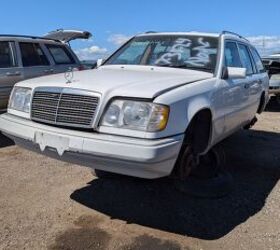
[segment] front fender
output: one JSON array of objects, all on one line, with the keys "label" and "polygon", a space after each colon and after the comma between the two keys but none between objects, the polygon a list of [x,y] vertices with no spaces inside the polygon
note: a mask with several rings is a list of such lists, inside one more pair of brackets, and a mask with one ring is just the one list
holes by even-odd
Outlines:
[{"label": "front fender", "polygon": [[165,130],[158,133],[157,134],[158,137],[167,137],[171,135],[180,134],[181,134],[185,133],[190,123],[195,115],[200,111],[206,109],[208,109],[212,112],[210,105],[210,103],[207,99],[207,97],[201,97],[195,96],[197,97],[192,97],[184,99],[182,99],[170,105],[170,112],[168,124]]},{"label": "front fender", "polygon": [[212,103],[214,90],[216,89],[216,79],[211,79],[188,85],[183,86],[179,88],[175,89],[156,98],[154,101],[156,103],[168,105],[170,108],[170,113],[169,120],[167,126],[165,130],[160,132],[155,135],[158,138],[171,136],[169,135],[181,134],[185,133],[190,123],[195,115],[200,111],[204,109],[209,109],[214,118],[215,115]]},{"label": "front fender", "polygon": [[201,96],[199,97],[193,98],[188,102],[187,109],[187,121],[188,121],[186,125],[186,130],[189,124],[197,113],[202,110],[206,109],[210,110],[212,118],[213,116],[213,112],[211,108],[209,100],[206,98]]}]

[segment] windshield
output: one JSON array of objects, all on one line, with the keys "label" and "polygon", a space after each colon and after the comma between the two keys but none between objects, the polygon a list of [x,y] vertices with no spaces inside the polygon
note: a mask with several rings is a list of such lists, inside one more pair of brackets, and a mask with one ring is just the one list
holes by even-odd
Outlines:
[{"label": "windshield", "polygon": [[202,36],[187,36],[171,35],[161,36],[157,35],[153,36],[149,35],[150,36],[142,36],[133,38],[130,42],[125,45],[108,59],[105,65],[145,65],[166,67],[170,67],[200,70],[214,73],[216,66],[218,46],[218,38]]}]

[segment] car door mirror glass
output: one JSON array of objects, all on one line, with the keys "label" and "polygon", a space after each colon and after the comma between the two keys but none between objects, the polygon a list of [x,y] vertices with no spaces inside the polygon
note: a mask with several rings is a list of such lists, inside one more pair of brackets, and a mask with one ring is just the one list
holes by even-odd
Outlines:
[{"label": "car door mirror glass", "polygon": [[228,79],[242,79],[246,78],[246,74],[247,72],[246,68],[229,67],[227,67],[227,73]]}]

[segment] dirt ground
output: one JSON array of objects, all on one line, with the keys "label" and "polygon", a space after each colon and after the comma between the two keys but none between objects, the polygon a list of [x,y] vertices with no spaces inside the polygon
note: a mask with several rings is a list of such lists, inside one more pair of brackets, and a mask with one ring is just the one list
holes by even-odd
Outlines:
[{"label": "dirt ground", "polygon": [[280,107],[270,104],[267,111],[259,117],[259,121],[252,130],[239,132],[223,142],[227,157],[227,164],[234,178],[234,189],[230,196],[219,199],[203,199],[193,198],[176,191],[171,180],[167,179],[152,181],[124,178],[113,180],[97,179],[93,177],[89,169],[56,161],[24,150],[13,145],[1,135],[0,140],[0,249],[126,249],[158,250],[167,249],[180,249],[195,250],[208,249],[212,250],[223,249],[231,250],[244,249],[262,250],[267,249],[280,249],[280,181],[280,111]]}]

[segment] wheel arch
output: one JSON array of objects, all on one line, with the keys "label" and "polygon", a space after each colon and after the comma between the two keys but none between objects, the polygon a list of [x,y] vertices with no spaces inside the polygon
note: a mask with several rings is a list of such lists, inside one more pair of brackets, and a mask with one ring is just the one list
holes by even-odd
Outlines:
[{"label": "wheel arch", "polygon": [[[185,130],[185,137],[176,163],[173,169],[172,174],[173,176],[181,178],[181,162],[183,158],[184,152],[190,144],[192,144],[191,149],[193,153],[197,156],[201,155],[205,153],[209,150],[212,137],[212,127],[213,129],[212,122],[213,116],[211,108],[209,106],[205,106],[192,112]],[[199,121],[203,121],[207,120],[207,126],[202,126],[198,125]]]},{"label": "wheel arch", "polygon": [[204,154],[209,148],[210,142],[211,144],[213,129],[213,113],[212,109],[208,106],[203,106],[198,109],[189,111],[189,115],[188,118],[189,121],[185,131],[185,140],[187,144],[189,142],[193,144],[194,150],[196,154]]}]

